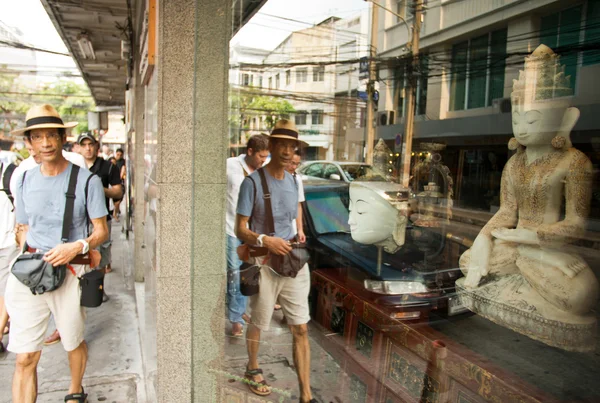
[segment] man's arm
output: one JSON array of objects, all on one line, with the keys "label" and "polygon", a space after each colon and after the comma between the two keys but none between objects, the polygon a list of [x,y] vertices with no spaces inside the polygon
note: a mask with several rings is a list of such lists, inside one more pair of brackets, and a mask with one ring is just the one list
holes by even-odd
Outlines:
[{"label": "man's arm", "polygon": [[[248,228],[249,217],[243,216],[239,214],[236,214],[236,221],[235,230],[237,238],[248,244],[255,245],[259,242],[257,240],[259,235]],[[284,255],[290,252],[292,249],[288,242],[278,237],[265,236],[262,240],[264,247],[268,248],[269,252],[278,255]]]},{"label": "man's arm", "polygon": [[[77,241],[73,242],[60,244],[46,253],[43,259],[55,266],[66,264],[72,261],[77,255],[82,253],[83,249],[82,243]],[[105,216],[100,218],[92,219],[93,230],[89,237],[85,240],[88,242],[90,250],[94,249],[103,243],[108,239],[108,228]]]},{"label": "man's arm", "polygon": [[302,243],[306,242],[306,237],[303,230],[303,219],[302,204],[298,202],[298,211],[296,220],[297,228],[298,242]]},{"label": "man's arm", "polygon": [[28,232],[29,226],[25,224],[16,224],[15,231],[15,238],[16,242],[20,247],[21,251],[22,250],[26,241],[26,237]]},{"label": "man's arm", "polygon": [[122,186],[123,185],[119,184],[117,185],[113,185],[112,184],[110,188],[104,188],[104,192],[106,197],[116,199],[120,199],[122,196]]}]

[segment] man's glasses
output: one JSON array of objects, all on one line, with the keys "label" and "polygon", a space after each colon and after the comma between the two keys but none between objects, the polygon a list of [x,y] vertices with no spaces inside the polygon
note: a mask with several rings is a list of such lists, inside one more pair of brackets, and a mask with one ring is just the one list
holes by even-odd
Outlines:
[{"label": "man's glasses", "polygon": [[41,142],[43,139],[55,141],[59,139],[60,138],[60,134],[56,133],[34,133],[30,135],[30,137],[31,141],[37,143]]}]

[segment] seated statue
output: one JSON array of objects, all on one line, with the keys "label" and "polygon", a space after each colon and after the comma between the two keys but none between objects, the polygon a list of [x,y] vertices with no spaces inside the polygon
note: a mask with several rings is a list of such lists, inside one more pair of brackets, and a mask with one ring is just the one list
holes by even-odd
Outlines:
[{"label": "seated statue", "polygon": [[[592,270],[570,245],[583,236],[590,207],[592,171],[591,162],[583,153],[573,148],[569,135],[579,117],[579,110],[569,105],[572,92],[557,55],[545,45],[540,45],[525,62],[525,68],[514,82],[512,96],[512,121],[514,137],[508,147],[517,151],[503,169],[499,210],[483,228],[475,240],[472,247],[461,256],[459,264],[466,278],[457,281],[457,287],[464,290],[463,300],[469,309],[477,311],[492,320],[548,344],[569,350],[582,351],[593,349],[593,337],[581,335],[582,331],[595,332],[595,316],[588,314],[597,302],[599,290],[598,282]],[[507,314],[489,311],[481,303],[485,300],[498,305],[496,309],[507,309]],[[535,320],[530,323],[510,316],[521,315]]]}]

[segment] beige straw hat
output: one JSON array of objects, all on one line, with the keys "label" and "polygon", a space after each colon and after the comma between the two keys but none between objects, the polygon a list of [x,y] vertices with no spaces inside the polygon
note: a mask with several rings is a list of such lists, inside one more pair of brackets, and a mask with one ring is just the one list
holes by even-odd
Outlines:
[{"label": "beige straw hat", "polygon": [[276,122],[273,129],[272,129],[270,137],[275,138],[288,139],[297,141],[302,146],[308,146],[308,143],[303,141],[298,138],[299,134],[294,122],[286,119],[281,119]]},{"label": "beige straw hat", "polygon": [[14,135],[23,135],[26,131],[45,128],[57,128],[70,129],[78,125],[78,122],[70,122],[64,123],[60,116],[54,107],[45,103],[44,105],[36,105],[30,108],[26,116],[26,128],[17,129],[10,132]]}]

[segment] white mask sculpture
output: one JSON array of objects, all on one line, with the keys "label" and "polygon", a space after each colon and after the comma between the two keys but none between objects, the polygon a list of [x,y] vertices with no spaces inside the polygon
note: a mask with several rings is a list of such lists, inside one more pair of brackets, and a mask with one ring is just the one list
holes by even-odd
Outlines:
[{"label": "white mask sculpture", "polygon": [[352,239],[358,243],[378,246],[378,273],[381,273],[382,249],[392,254],[399,250],[405,241],[408,205],[406,192],[398,192],[398,186],[392,183],[352,182],[349,191],[350,199],[348,224],[350,225]]},{"label": "white mask sculpture", "polygon": [[513,138],[508,147],[518,152],[507,162],[502,175],[500,209],[481,231],[470,249],[461,256],[460,266],[466,277],[457,281],[457,288],[466,307],[495,322],[552,346],[571,351],[595,351],[596,316],[589,311],[597,304],[599,288],[597,279],[588,265],[571,244],[583,237],[587,217],[590,209],[592,170],[591,161],[582,153],[571,146],[570,133],[579,118],[579,110],[569,105],[572,92],[557,55],[545,45],[540,45],[525,61],[525,68],[514,82],[512,97]]}]

